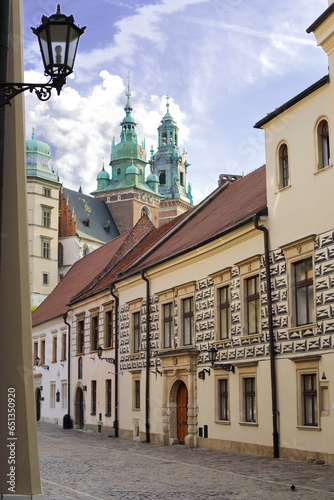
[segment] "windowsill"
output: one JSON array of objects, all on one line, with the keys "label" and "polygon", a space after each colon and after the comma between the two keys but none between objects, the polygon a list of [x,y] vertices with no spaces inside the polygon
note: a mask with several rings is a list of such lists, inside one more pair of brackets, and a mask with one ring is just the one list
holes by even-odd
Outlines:
[{"label": "windowsill", "polygon": [[305,325],[295,326],[287,329],[287,332],[290,333],[296,332],[302,330],[306,330],[318,328],[316,327],[319,325],[315,324],[309,324]]},{"label": "windowsill", "polygon": [[288,186],[281,188],[278,189],[275,193],[275,194],[279,194],[288,190],[292,187],[290,183]]},{"label": "windowsill", "polygon": [[64,359],[60,359],[60,362],[64,362],[68,360],[65,358]]},{"label": "windowsill", "polygon": [[224,345],[232,342],[232,339],[230,338],[226,338],[224,339],[216,340],[212,343],[215,345]]},{"label": "windowsill", "polygon": [[231,422],[230,421],[216,420],[213,422],[218,425],[231,425]]},{"label": "windowsill", "polygon": [[333,168],[333,164],[331,164],[327,166],[322,168],[317,169],[314,173],[314,175],[319,175],[319,174],[332,168]]},{"label": "windowsill", "polygon": [[56,364],[57,362],[57,360],[53,361],[51,361],[51,364]]},{"label": "windowsill", "polygon": [[243,426],[258,427],[259,424],[256,422],[239,422],[239,425]]},{"label": "windowsill", "polygon": [[106,412],[105,417],[111,417],[111,413],[107,413]]},{"label": "windowsill", "polygon": [[139,412],[140,410],[140,408],[132,408],[132,411]]},{"label": "windowsill", "polygon": [[89,414],[92,416],[95,416],[97,414],[94,412]]},{"label": "windowsill", "polygon": [[129,356],[130,359],[140,358],[142,354],[143,353],[137,352],[139,353],[130,353]]},{"label": "windowsill", "polygon": [[261,339],[265,336],[264,335],[261,331],[261,333],[251,334],[244,334],[239,338],[243,340],[246,339],[252,340]]},{"label": "windowsill", "polygon": [[76,353],[76,356],[82,356],[85,354],[82,352],[78,353]]},{"label": "windowsill", "polygon": [[317,426],[297,426],[298,431],[299,430],[314,431],[321,431],[322,429],[321,427]]},{"label": "windowsill", "polygon": [[113,349],[113,346],[107,346],[109,347],[104,347],[104,351],[108,351],[107,350],[109,351]]}]

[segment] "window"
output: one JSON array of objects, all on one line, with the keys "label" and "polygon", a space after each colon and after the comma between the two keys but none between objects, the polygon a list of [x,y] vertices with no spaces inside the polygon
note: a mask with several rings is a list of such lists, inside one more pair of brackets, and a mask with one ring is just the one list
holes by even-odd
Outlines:
[{"label": "window", "polygon": [[180,185],[183,186],[184,186],[184,173],[182,172],[180,172]]},{"label": "window", "polygon": [[111,379],[107,379],[106,382],[106,416],[111,416]]},{"label": "window", "polygon": [[34,347],[33,350],[33,363],[36,367],[36,361],[35,361],[38,356],[38,342],[36,341],[33,346]]},{"label": "window", "polygon": [[246,288],[246,296],[247,318],[247,333],[248,335],[259,333],[260,329],[260,305],[259,282],[259,276],[253,276],[245,280]]},{"label": "window", "polygon": [[42,258],[49,259],[50,259],[50,242],[45,240],[42,240]]},{"label": "window", "polygon": [[256,422],[256,417],[255,394],[255,377],[243,378],[244,400],[244,421],[251,423]]},{"label": "window", "polygon": [[163,132],[162,135],[162,143],[163,147],[165,145],[167,145],[167,132]]},{"label": "window", "polygon": [[58,266],[63,266],[64,258],[64,249],[63,244],[59,242],[58,245]]},{"label": "window", "polygon": [[51,190],[48,188],[44,188],[44,196],[49,197],[51,197]]},{"label": "window", "polygon": [[83,362],[82,357],[79,357],[78,360],[78,380],[81,380],[83,375]]},{"label": "window", "polygon": [[319,124],[317,129],[318,143],[318,154],[319,158],[318,167],[319,170],[326,167],[330,165],[330,151],[329,132],[328,123],[326,120],[322,120]]},{"label": "window", "polygon": [[67,395],[68,397],[67,390],[67,383],[66,381],[62,381],[61,384],[61,407],[62,409],[66,409],[67,407]]},{"label": "window", "polygon": [[282,144],[279,149],[279,189],[283,189],[289,185],[289,169],[288,152],[288,148],[286,144]]},{"label": "window", "polygon": [[298,262],[293,265],[294,271],[295,295],[295,303],[296,325],[297,326],[313,323],[314,317],[314,302],[313,279],[313,268],[312,259],[311,257]]},{"label": "window", "polygon": [[183,345],[192,345],[193,341],[193,305],[194,301],[193,296],[182,300],[182,327],[183,341]]},{"label": "window", "polygon": [[160,170],[159,175],[159,183],[162,185],[166,184],[166,171],[164,170]]},{"label": "window", "polygon": [[163,304],[163,344],[164,348],[170,348],[172,347],[172,343],[173,321],[173,312],[172,303],[166,303],[168,304]]},{"label": "window", "polygon": [[50,408],[53,409],[55,408],[56,398],[56,383],[54,382],[50,382]]},{"label": "window", "polygon": [[107,348],[111,348],[113,344],[113,315],[112,310],[108,310],[105,314],[105,332],[104,347]]},{"label": "window", "polygon": [[91,317],[91,341],[90,350],[92,351],[96,351],[98,346],[98,315],[95,315]]},{"label": "window", "polygon": [[222,379],[218,379],[218,420],[224,421],[228,421],[228,380],[229,379],[226,378]]},{"label": "window", "polygon": [[317,375],[314,373],[307,374],[301,374],[302,395],[303,417],[303,426],[318,426],[318,407],[317,402],[318,398],[317,387]]},{"label": "window", "polygon": [[50,226],[51,214],[50,210],[46,209],[43,209],[42,216],[42,225],[47,228],[51,227]]},{"label": "window", "polygon": [[77,321],[77,354],[82,354],[84,351],[84,319],[82,319]]},{"label": "window", "polygon": [[230,325],[230,286],[225,286],[218,289],[219,316],[219,339],[225,339],[229,337]]},{"label": "window", "polygon": [[40,356],[40,364],[43,365],[45,364],[45,340],[41,340],[41,344],[40,351],[41,349]]},{"label": "window", "polygon": [[150,211],[148,207],[147,206],[143,206],[141,209],[141,216],[145,215],[150,218]]},{"label": "window", "polygon": [[85,244],[83,248],[83,256],[85,256],[89,254],[89,249],[88,245]]},{"label": "window", "polygon": [[61,361],[65,361],[67,359],[66,356],[66,349],[67,339],[67,335],[68,334],[64,333],[62,335],[61,353]]},{"label": "window", "polygon": [[91,414],[94,415],[96,414],[96,387],[97,385],[96,380],[92,380],[91,383]]},{"label": "window", "polygon": [[134,408],[136,409],[140,409],[140,380],[134,380]]},{"label": "window", "polygon": [[52,362],[57,362],[57,336],[54,336],[52,340]]},{"label": "window", "polygon": [[137,312],[133,313],[133,338],[134,342],[133,347],[133,351],[134,353],[138,353],[140,349],[140,312]]},{"label": "window", "polygon": [[47,273],[42,273],[42,284],[44,285],[48,285],[49,283],[49,274]]}]

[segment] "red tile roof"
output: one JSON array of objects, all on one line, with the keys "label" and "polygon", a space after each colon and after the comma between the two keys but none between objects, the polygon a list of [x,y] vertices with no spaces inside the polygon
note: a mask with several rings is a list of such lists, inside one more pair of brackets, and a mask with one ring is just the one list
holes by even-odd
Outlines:
[{"label": "red tile roof", "polygon": [[157,245],[156,249],[129,269],[127,274],[134,273],[177,255],[192,248],[200,245],[213,238],[217,237],[222,233],[245,220],[266,209],[267,205],[266,188],[266,169],[265,165],[229,185],[222,185],[193,210],[188,216],[184,218],[183,225],[171,232],[165,242]]}]

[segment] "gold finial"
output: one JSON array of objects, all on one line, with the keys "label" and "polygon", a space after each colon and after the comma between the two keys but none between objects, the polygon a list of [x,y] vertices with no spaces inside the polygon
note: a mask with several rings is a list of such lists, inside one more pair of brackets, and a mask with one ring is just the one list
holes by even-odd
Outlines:
[{"label": "gold finial", "polygon": [[169,100],[170,98],[167,94],[166,99],[167,103],[166,104],[167,110],[168,112],[169,104]]},{"label": "gold finial", "polygon": [[35,136],[35,127],[32,127],[32,140],[34,140]]},{"label": "gold finial", "polygon": [[128,78],[128,82],[127,89],[128,87],[127,94],[125,95],[129,96],[131,95],[130,86],[130,71],[128,71],[127,80]]}]

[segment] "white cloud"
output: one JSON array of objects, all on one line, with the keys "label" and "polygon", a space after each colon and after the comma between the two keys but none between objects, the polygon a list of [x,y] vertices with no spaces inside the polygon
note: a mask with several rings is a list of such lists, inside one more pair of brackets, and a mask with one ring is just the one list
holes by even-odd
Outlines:
[{"label": "white cloud", "polygon": [[[100,82],[92,88],[91,92],[86,96],[81,96],[78,91],[68,85],[64,87],[59,98],[54,91],[51,100],[42,103],[38,101],[35,95],[27,97],[26,102],[27,134],[29,138],[32,127],[36,127],[35,138],[48,143],[51,147],[51,153],[53,157],[53,168],[59,173],[61,182],[67,187],[77,190],[81,179],[84,192],[90,192],[96,188],[96,175],[101,170],[103,161],[108,171],[111,142],[114,135],[117,144],[121,130],[119,125],[124,116],[124,108],[126,100],[124,83],[120,77],[103,70],[100,74]],[[157,145],[157,129],[163,116],[166,112],[165,99],[155,95],[150,97],[147,102],[134,92],[131,99],[133,108],[133,117],[138,124],[137,131],[139,144],[146,137],[146,149],[148,158],[151,145],[156,149]],[[170,112],[180,128],[180,144],[189,139],[189,129],[185,124],[185,115],[177,104],[170,99]],[[41,78],[36,72],[26,72],[26,78]]]}]

